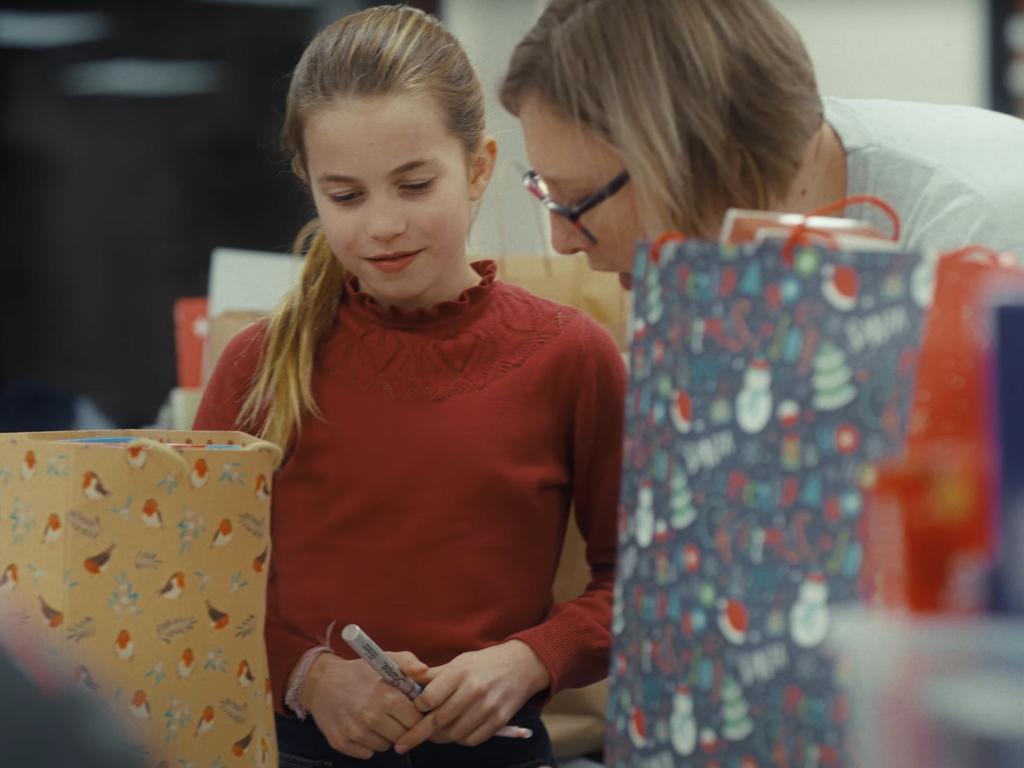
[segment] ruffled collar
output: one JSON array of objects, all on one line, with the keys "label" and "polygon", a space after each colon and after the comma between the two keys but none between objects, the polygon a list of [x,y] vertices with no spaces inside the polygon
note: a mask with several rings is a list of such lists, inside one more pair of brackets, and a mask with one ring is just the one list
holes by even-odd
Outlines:
[{"label": "ruffled collar", "polygon": [[470,266],[481,278],[480,282],[462,291],[457,298],[440,302],[428,307],[409,309],[381,305],[373,298],[360,290],[358,278],[350,274],[346,280],[341,308],[374,321],[390,325],[413,326],[428,324],[463,316],[482,303],[492,293],[497,273],[497,264],[491,260],[473,262]]}]

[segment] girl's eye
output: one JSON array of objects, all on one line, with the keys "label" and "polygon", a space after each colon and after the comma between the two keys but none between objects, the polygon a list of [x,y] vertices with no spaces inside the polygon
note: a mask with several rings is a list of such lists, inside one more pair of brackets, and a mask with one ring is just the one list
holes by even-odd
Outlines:
[{"label": "girl's eye", "polygon": [[328,198],[333,202],[343,204],[348,204],[356,202],[362,194],[356,191],[351,192],[345,192],[328,194]]},{"label": "girl's eye", "polygon": [[429,190],[433,186],[435,179],[430,179],[422,181],[402,183],[399,188],[404,192],[414,194],[420,194]]}]

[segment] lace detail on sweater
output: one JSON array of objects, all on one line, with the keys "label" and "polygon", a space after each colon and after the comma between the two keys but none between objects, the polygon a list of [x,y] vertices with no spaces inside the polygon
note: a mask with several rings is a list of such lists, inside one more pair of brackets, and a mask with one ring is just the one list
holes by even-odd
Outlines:
[{"label": "lace detail on sweater", "polygon": [[467,309],[463,316],[447,318],[447,322],[397,328],[369,320],[364,315],[341,308],[339,321],[322,362],[325,373],[332,377],[341,376],[357,387],[382,392],[394,398],[443,400],[459,394],[481,390],[521,366],[562,332],[578,311],[536,297],[517,287],[497,281],[489,295]]}]

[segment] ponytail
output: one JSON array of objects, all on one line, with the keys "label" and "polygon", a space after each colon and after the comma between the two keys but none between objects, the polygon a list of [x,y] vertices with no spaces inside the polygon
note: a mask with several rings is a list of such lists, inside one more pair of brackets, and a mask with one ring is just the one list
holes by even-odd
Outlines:
[{"label": "ponytail", "polygon": [[346,274],[327,242],[315,219],[304,227],[296,238],[294,252],[301,255],[305,245],[309,243],[299,284],[286,295],[268,320],[261,361],[239,415],[239,423],[255,431],[259,437],[286,448],[301,431],[302,418],[308,413],[321,419],[322,414],[313,396],[311,384],[315,355],[319,344],[335,321]]}]

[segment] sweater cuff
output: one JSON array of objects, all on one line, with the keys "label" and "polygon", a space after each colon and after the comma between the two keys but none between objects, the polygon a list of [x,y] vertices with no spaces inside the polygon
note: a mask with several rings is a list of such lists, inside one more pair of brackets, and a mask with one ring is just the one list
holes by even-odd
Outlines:
[{"label": "sweater cuff", "polygon": [[607,675],[607,649],[593,649],[589,634],[574,622],[549,621],[509,636],[508,640],[520,640],[530,647],[548,670],[551,680],[549,689],[541,695],[546,699],[567,688],[581,687],[597,681]]}]

